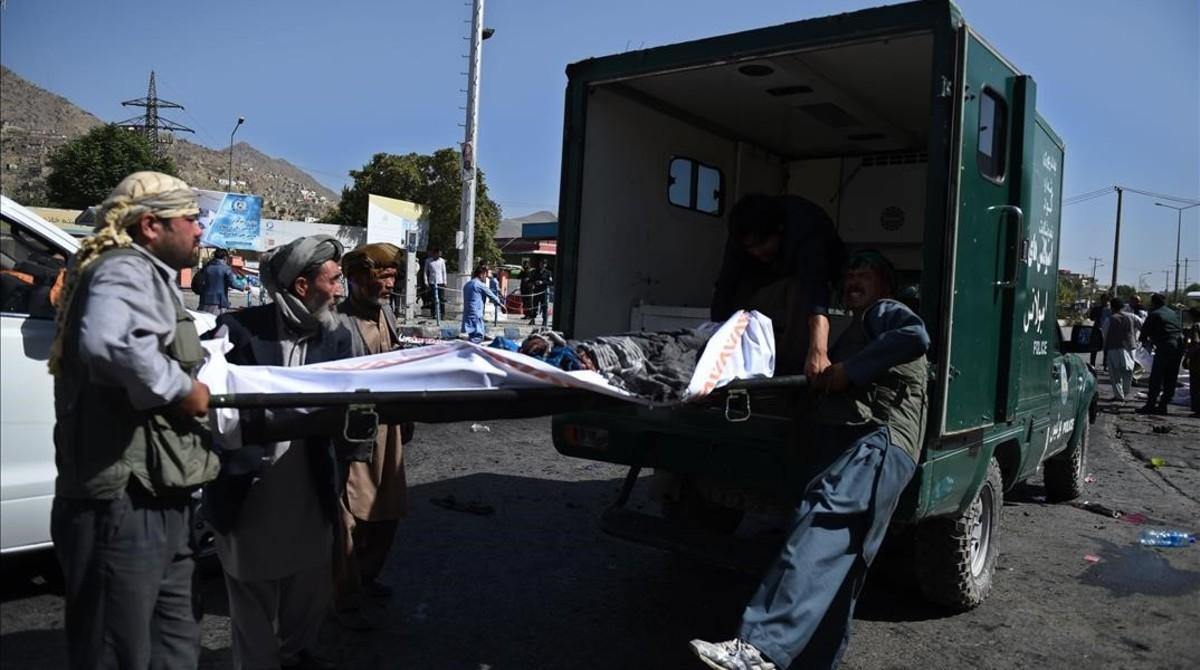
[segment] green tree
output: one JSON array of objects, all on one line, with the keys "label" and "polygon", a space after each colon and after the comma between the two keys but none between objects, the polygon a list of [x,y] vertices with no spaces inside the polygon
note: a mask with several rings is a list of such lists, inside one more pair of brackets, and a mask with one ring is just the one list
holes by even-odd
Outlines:
[{"label": "green tree", "polygon": [[1137,293],[1136,289],[1132,286],[1126,285],[1117,285],[1115,293],[1115,297],[1119,298],[1124,301],[1128,301],[1128,299]]},{"label": "green tree", "polygon": [[[460,153],[452,148],[443,148],[430,155],[412,153],[401,155],[377,152],[362,169],[349,171],[354,184],[343,188],[340,203],[327,222],[347,226],[366,226],[368,199],[370,194],[405,200],[426,206],[430,222],[429,246],[443,248],[449,268],[457,270],[457,254],[453,252],[456,233],[460,225],[462,188]],[[489,196],[484,173],[480,170],[477,177],[477,198],[474,237],[474,255],[477,262],[496,264],[503,259],[493,239],[501,217],[501,209]]]},{"label": "green tree", "polygon": [[98,204],[103,201],[117,184],[128,175],[137,171],[150,170],[176,175],[176,166],[170,158],[156,156],[152,144],[143,134],[115,125],[107,125],[96,128],[63,145],[53,153],[49,160],[51,172],[46,180],[46,196],[51,205],[65,208],[82,209]]},{"label": "green tree", "polygon": [[1076,303],[1081,297],[1081,284],[1077,279],[1073,279],[1060,275],[1057,282],[1057,313],[1060,318],[1069,318],[1075,314],[1076,310]]}]

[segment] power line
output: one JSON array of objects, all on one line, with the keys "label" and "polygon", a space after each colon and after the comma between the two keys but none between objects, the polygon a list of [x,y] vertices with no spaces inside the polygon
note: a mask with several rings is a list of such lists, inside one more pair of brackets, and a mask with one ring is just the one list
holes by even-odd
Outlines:
[{"label": "power line", "polygon": [[[195,133],[192,129],[160,116],[159,109],[185,109],[180,104],[157,98],[155,72],[151,70],[147,95],[141,98],[123,101],[121,106],[142,107],[147,109],[143,116],[130,118],[119,123],[120,126],[140,130],[151,143],[156,154],[162,156],[165,152],[165,145],[173,142],[172,132],[182,132]],[[161,135],[160,131],[167,131]]]}]

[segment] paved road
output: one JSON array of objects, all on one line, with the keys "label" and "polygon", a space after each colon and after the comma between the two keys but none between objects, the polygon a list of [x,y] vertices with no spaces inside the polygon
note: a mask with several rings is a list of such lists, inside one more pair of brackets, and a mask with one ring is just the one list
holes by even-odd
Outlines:
[{"label": "paved road", "polygon": [[[373,633],[350,633],[328,624],[322,638],[325,651],[345,668],[518,669],[543,668],[699,668],[685,647],[690,637],[726,638],[735,629],[741,607],[755,586],[753,578],[687,564],[663,552],[612,539],[597,531],[596,518],[615,495],[623,470],[558,456],[548,440],[548,419],[490,424],[491,432],[472,432],[467,425],[421,426],[410,450],[411,512],[384,580],[396,586],[396,596],[374,614],[382,629]],[[1039,481],[1011,491],[1003,511],[999,573],[991,599],[973,612],[954,615],[925,604],[910,586],[872,575],[855,621],[845,668],[1065,668],[1194,667],[1200,651],[1200,547],[1159,551],[1134,545],[1140,527],[1070,506],[1045,504]],[[1200,514],[1195,476],[1200,459],[1200,419],[1133,417],[1129,407],[1106,411],[1093,428],[1088,500],[1195,530]],[[4,562],[0,584],[0,666],[16,668],[62,667],[61,606],[44,556]],[[227,610],[219,577],[205,578],[204,668],[230,668]],[[449,496],[494,508],[490,516],[447,510],[429,502]],[[1161,453],[1167,464],[1155,471],[1146,461]],[[1152,425],[1171,426],[1167,435],[1146,429]]]}]

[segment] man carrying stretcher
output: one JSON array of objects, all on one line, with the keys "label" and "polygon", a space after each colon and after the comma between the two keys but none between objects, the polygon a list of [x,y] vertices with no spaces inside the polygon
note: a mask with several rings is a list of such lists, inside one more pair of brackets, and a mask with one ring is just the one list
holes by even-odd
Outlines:
[{"label": "man carrying stretcher", "polygon": [[854,321],[829,352],[833,364],[811,382],[816,393],[809,414],[799,420],[812,424],[811,438],[802,445],[815,472],[799,501],[785,544],[743,613],[738,638],[720,643],[693,640],[692,649],[709,667],[727,670],[773,670],[785,668],[831,668],[837,665],[845,649],[856,600],[901,495],[915,471],[925,430],[928,336],[922,320],[905,305],[891,298],[896,287],[894,269],[882,255],[870,251],[856,253],[848,262],[843,282],[844,305],[854,313]]}]

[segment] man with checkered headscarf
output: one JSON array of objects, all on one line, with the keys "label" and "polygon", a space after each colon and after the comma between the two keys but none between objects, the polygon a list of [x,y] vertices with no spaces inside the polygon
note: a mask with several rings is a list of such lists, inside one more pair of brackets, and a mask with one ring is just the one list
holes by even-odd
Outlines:
[{"label": "man with checkered headscarf", "polygon": [[203,419],[208,407],[208,388],[194,378],[204,355],[192,319],[184,307],[176,273],[193,262],[201,235],[195,191],[178,178],[154,172],[137,172],[123,180],[99,208],[96,234],[83,242],[67,273],[49,365],[55,379],[55,442],[57,474],[50,532],[64,573],[68,660],[72,668],[195,668],[198,662],[199,632],[192,601],[193,556],[189,546],[192,492],[216,475],[218,463],[210,448],[210,433]]}]

